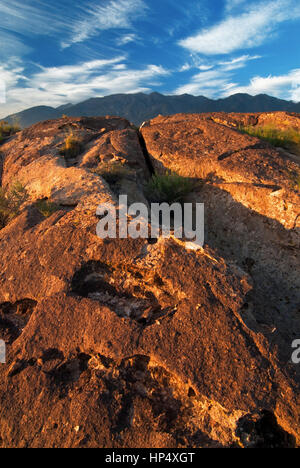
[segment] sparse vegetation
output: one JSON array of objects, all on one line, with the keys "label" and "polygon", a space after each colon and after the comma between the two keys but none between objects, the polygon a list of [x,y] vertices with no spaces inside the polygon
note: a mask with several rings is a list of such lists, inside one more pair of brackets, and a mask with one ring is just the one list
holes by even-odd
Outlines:
[{"label": "sparse vegetation", "polygon": [[292,172],[290,175],[291,187],[292,189],[300,192],[300,172],[296,173],[297,172]]},{"label": "sparse vegetation", "polygon": [[64,144],[60,152],[66,159],[71,159],[75,158],[79,155],[82,150],[82,143],[80,139],[74,134],[73,130],[70,130],[65,139]]},{"label": "sparse vegetation", "polygon": [[43,200],[39,200],[36,202],[36,206],[40,213],[45,217],[49,217],[54,213],[59,210],[59,206],[56,204],[46,199],[41,199]]},{"label": "sparse vegetation", "polygon": [[107,183],[112,184],[116,184],[124,178],[133,175],[134,173],[133,171],[120,161],[113,161],[111,162],[103,163],[96,169],[93,171],[105,179]]},{"label": "sparse vegetation", "polygon": [[28,199],[28,195],[26,190],[24,186],[19,182],[15,182],[9,189],[0,188],[0,229],[4,228],[8,223],[18,215],[21,207],[24,202]]},{"label": "sparse vegetation", "polygon": [[287,129],[283,130],[271,125],[266,126],[250,126],[240,127],[240,131],[249,135],[257,137],[263,140],[267,141],[271,144],[276,147],[282,147],[288,150],[296,152],[300,155],[300,131],[293,129]]},{"label": "sparse vegetation", "polygon": [[153,202],[163,202],[172,203],[177,202],[182,203],[187,195],[193,190],[194,186],[194,182],[187,178],[176,174],[171,172],[167,172],[162,175],[153,175],[146,188],[146,193],[149,199]]},{"label": "sparse vegetation", "polygon": [[0,121],[0,142],[5,138],[13,135],[19,131],[20,131],[20,126],[17,124],[10,124],[4,121]]}]

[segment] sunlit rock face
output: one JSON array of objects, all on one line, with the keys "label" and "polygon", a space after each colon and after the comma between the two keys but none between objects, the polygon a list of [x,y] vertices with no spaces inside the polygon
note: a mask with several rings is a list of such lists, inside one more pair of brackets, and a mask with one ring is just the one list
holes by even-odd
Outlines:
[{"label": "sunlit rock face", "polygon": [[[300,443],[299,398],[300,369],[291,363],[292,343],[300,334],[299,311],[299,192],[291,183],[290,174],[300,169],[294,156],[238,131],[239,121],[245,125],[256,123],[259,116],[231,114],[182,115],[160,117],[145,123],[140,132],[126,120],[117,118],[65,118],[38,124],[16,135],[1,147],[3,189],[18,179],[25,187],[29,195],[18,216],[0,231],[0,337],[6,344],[6,364],[0,364],[0,447],[22,447],[293,447]],[[188,242],[173,239],[100,239],[96,234],[96,207],[103,202],[117,205],[119,193],[126,193],[131,201],[148,202],[145,188],[153,171],[159,173],[168,170],[193,179],[195,184],[186,201],[205,204],[205,246],[195,251]],[[69,134],[79,143],[77,152],[68,158],[65,141]],[[36,201],[46,199],[56,205],[55,211],[45,216]],[[122,170],[105,179],[104,173],[111,162],[122,164]]]}]

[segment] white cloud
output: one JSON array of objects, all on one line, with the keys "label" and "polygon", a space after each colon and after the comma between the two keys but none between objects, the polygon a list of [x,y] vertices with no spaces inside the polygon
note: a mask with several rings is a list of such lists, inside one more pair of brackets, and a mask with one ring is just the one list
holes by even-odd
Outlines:
[{"label": "white cloud", "polygon": [[2,31],[0,26],[0,45],[1,43],[0,51],[0,59],[6,61],[15,56],[23,56],[31,51],[30,47],[24,44],[24,42],[13,35],[6,31]]},{"label": "white cloud", "polygon": [[277,25],[287,20],[292,20],[300,17],[300,8],[298,0],[277,0],[261,3],[248,9],[238,16],[229,16],[220,23],[207,29],[200,31],[197,35],[189,37],[183,40],[179,41],[179,45],[193,52],[201,53],[207,55],[227,54],[240,49],[246,49],[261,45],[265,40],[269,39],[276,29]]},{"label": "white cloud", "polygon": [[191,64],[187,63],[186,63],[179,68],[179,72],[184,72],[188,71],[192,68],[193,68]]},{"label": "white cloud", "polygon": [[245,67],[247,62],[249,61],[256,60],[262,58],[262,57],[258,55],[252,56],[246,55],[245,55],[232,59],[228,61],[219,62],[218,65],[222,66],[223,71],[229,71],[239,69]]},{"label": "white cloud", "polygon": [[220,89],[224,89],[228,81],[226,75],[220,70],[210,70],[194,75],[189,83],[183,85],[176,89],[175,94],[185,94],[200,95],[204,95],[208,97],[213,97],[219,93]]},{"label": "white cloud", "polygon": [[19,0],[0,0],[1,22],[0,28],[16,33],[20,33],[29,36],[33,34],[41,34],[43,35],[55,32],[59,29],[65,28],[68,22],[66,13],[63,18],[56,9],[50,4],[44,6],[39,2],[31,0],[26,0],[26,2]]},{"label": "white cloud", "polygon": [[143,0],[110,0],[105,6],[95,3],[91,6],[86,8],[87,12],[81,18],[74,22],[70,38],[62,42],[62,46],[66,48],[73,44],[82,42],[98,34],[102,31],[117,28],[130,29],[134,20],[145,13],[146,6]]},{"label": "white cloud", "polygon": [[[11,89],[17,85],[20,80],[26,80],[23,74],[23,68],[17,59],[12,58],[6,65],[0,65],[0,104],[6,104],[7,100],[7,95]],[[2,110],[5,106],[1,106]]]},{"label": "white cloud", "polygon": [[45,88],[53,83],[57,83],[62,82],[62,83],[71,82],[74,80],[78,82],[85,82],[87,78],[89,78],[92,73],[100,70],[110,65],[117,64],[126,59],[124,55],[113,59],[103,60],[96,60],[85,62],[81,64],[73,65],[68,65],[57,67],[50,67],[50,68],[39,66],[42,71],[38,73],[36,73],[31,81],[33,83],[37,86],[41,88]]},{"label": "white cloud", "polygon": [[226,11],[230,11],[238,7],[239,7],[247,2],[249,0],[227,0],[226,3],[225,7]]},{"label": "white cloud", "polygon": [[27,80],[26,85],[20,81],[24,79],[22,68],[15,69],[7,67],[0,68],[0,79],[8,83],[7,90],[7,103],[1,106],[0,119],[11,113],[15,113],[26,108],[41,105],[56,107],[67,102],[79,102],[88,98],[110,94],[144,92],[150,91],[153,84],[162,77],[167,75],[168,71],[161,66],[149,65],[142,69],[130,69],[126,66],[125,57],[117,57],[110,60],[96,60],[70,66],[54,67],[48,68],[39,66],[39,71],[35,73]]},{"label": "white cloud", "polygon": [[[2,56],[10,57],[14,44],[16,46],[12,54],[22,55],[29,49],[25,50],[24,41],[26,37],[30,38],[34,35],[51,36],[58,40],[64,48],[73,44],[83,42],[105,30],[114,29],[131,29],[135,20],[145,13],[147,7],[144,0],[87,0],[81,3],[73,0],[65,0],[61,3],[31,0],[0,0],[0,10],[1,14],[0,33]],[[134,35],[129,32],[122,31],[121,45],[134,40]]]},{"label": "white cloud", "polygon": [[245,86],[233,85],[232,86],[229,92],[225,92],[224,95],[230,95],[236,93],[247,93],[251,95],[264,94],[268,94],[279,98],[291,100],[298,102],[300,101],[300,69],[295,69],[284,75],[262,77],[258,76],[252,78],[249,85]]},{"label": "white cloud", "polygon": [[213,65],[201,65],[197,68],[199,68],[199,70],[203,71],[207,71],[213,68]]},{"label": "white cloud", "polygon": [[207,71],[215,67],[215,63],[207,59],[200,58],[197,54],[190,54],[190,59],[181,66],[178,71],[183,72],[188,71],[194,69],[196,70]]},{"label": "white cloud", "polygon": [[255,60],[261,58],[260,56],[243,55],[243,56],[233,58],[226,61],[215,61],[207,62],[207,64],[199,65],[196,67],[202,72],[194,74],[189,82],[179,87],[175,90],[175,94],[183,94],[185,93],[197,95],[204,95],[208,97],[215,97],[228,91],[232,87],[237,86],[232,81],[233,71],[245,67],[249,61]]},{"label": "white cloud", "polygon": [[20,61],[17,59],[12,58],[6,65],[0,65],[0,81],[5,83],[6,90],[7,89],[9,89],[14,86],[22,79],[26,79],[23,73],[24,70],[22,65]]},{"label": "white cloud", "polygon": [[127,44],[133,42],[137,41],[139,38],[135,35],[137,34],[127,34],[125,35],[124,35],[117,40],[117,45],[122,46]]}]

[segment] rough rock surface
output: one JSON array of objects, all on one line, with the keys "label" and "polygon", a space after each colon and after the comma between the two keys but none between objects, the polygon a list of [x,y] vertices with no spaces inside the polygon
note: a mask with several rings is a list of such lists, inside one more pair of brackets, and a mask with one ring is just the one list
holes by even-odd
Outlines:
[{"label": "rough rock surface", "polygon": [[[295,167],[273,148],[215,122],[208,116],[178,116],[156,119],[143,127],[142,132],[154,167],[159,171],[162,166],[201,180],[214,171],[204,188],[190,195],[193,200],[205,201],[208,231],[205,248],[194,252],[187,250],[183,242],[162,238],[157,241],[128,239],[102,240],[96,236],[96,206],[102,202],[115,202],[117,194],[130,187],[130,197],[143,200],[143,187],[150,176],[137,131],[125,120],[116,118],[64,119],[39,124],[21,133],[1,147],[3,166],[2,185],[6,186],[17,179],[25,185],[30,197],[19,216],[0,232],[0,338],[7,342],[7,365],[0,365],[0,447],[292,447],[300,444],[300,402],[297,369],[290,362],[292,339],[300,338],[299,313],[296,305],[299,298],[299,230],[296,219],[300,196],[287,185],[288,170]],[[94,170],[110,160],[118,160],[131,170],[118,187],[105,182]],[[76,159],[65,161],[59,152],[70,125],[82,141],[82,150]],[[46,219],[37,208],[36,199],[54,200],[60,208]],[[233,154],[220,159],[229,150]]]},{"label": "rough rock surface", "polygon": [[[283,153],[265,142],[241,133],[232,127],[241,124],[254,124],[257,119],[271,120],[271,115],[212,114],[207,115],[178,115],[167,118],[159,117],[147,123],[141,130],[154,166],[157,171],[172,170],[179,174],[193,178],[196,183],[195,193],[191,197],[191,201],[205,202],[206,220],[206,242],[228,261],[234,261],[252,276],[254,287],[253,291],[248,297],[247,324],[256,330],[266,329],[270,339],[276,339],[283,362],[287,362],[290,357],[290,344],[293,338],[300,335],[299,321],[300,305],[300,259],[299,255],[300,237],[300,194],[291,184],[291,175],[299,173],[299,166]],[[274,118],[276,123],[293,118],[282,113],[277,113]],[[197,182],[206,178],[205,188],[200,184],[197,191]],[[300,118],[294,117],[296,127]]]}]

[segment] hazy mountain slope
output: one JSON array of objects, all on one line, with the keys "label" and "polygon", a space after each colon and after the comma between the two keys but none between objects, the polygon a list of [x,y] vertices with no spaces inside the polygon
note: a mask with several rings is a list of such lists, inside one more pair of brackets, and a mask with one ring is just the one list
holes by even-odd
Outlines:
[{"label": "hazy mountain slope", "polygon": [[54,119],[60,116],[62,112],[51,107],[45,106],[36,106],[38,107],[33,107],[12,115],[4,119],[10,122],[16,122],[21,125],[22,128],[28,127],[38,122],[50,119]]},{"label": "hazy mountain slope", "polygon": [[245,94],[236,94],[224,99],[214,100],[209,99],[202,96],[193,96],[185,94],[178,96],[165,96],[158,93],[145,94],[141,93],[135,94],[119,94],[98,98],[92,98],[88,100],[74,105],[70,104],[64,105],[55,109],[51,107],[44,106],[34,107],[23,111],[8,117],[5,120],[11,121],[15,119],[19,122],[22,127],[27,127],[40,121],[57,118],[65,114],[69,116],[91,116],[114,115],[126,118],[137,125],[160,114],[165,115],[169,115],[179,113],[190,113],[213,112],[223,111],[226,112],[256,112],[281,111],[300,112],[300,104],[296,104],[290,101],[286,101],[265,95],[252,96]]}]

